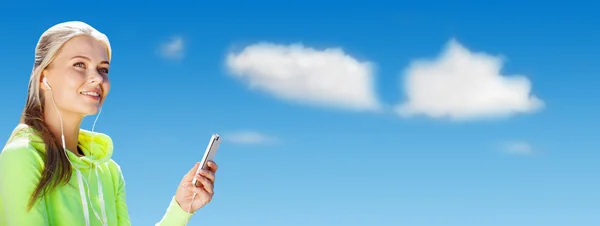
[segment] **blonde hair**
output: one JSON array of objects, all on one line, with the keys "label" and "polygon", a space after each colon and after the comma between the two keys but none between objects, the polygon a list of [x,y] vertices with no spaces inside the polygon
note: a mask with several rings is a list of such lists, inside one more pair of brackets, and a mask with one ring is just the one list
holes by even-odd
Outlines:
[{"label": "blonde hair", "polygon": [[73,38],[79,36],[88,36],[92,37],[106,45],[109,62],[111,59],[112,53],[109,40],[107,36],[86,23],[77,21],[72,21],[57,24],[51,27],[42,34],[35,48],[35,59],[28,87],[28,95],[24,109],[20,121],[25,124],[34,129],[45,144],[45,149],[44,168],[39,182],[31,197],[28,207],[29,210],[38,198],[42,197],[49,191],[64,183],[66,184],[70,180],[72,168],[68,159],[63,153],[62,146],[59,140],[50,131],[48,127],[44,122],[44,95],[40,90],[40,84],[42,71],[50,65],[64,44]]}]

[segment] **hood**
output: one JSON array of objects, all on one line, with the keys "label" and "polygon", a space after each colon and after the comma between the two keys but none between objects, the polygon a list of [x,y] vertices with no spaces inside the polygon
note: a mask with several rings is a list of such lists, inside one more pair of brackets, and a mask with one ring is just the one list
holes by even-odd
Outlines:
[{"label": "hood", "polygon": [[[81,169],[90,167],[90,164],[99,165],[107,162],[111,159],[113,152],[113,143],[111,138],[106,134],[80,129],[78,140],[79,146],[86,156],[80,157],[67,150],[67,154],[74,167]],[[11,135],[11,140],[16,139],[27,139],[35,149],[43,153],[46,151],[45,145],[35,129],[25,124],[21,123],[14,130]]]}]

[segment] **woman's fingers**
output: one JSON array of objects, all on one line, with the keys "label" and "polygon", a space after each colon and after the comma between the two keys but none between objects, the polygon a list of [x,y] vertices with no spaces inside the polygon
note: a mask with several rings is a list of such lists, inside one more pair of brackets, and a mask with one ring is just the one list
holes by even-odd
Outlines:
[{"label": "woman's fingers", "polygon": [[215,180],[215,173],[208,170],[202,170],[198,173],[201,175],[205,177],[211,181],[213,184]]},{"label": "woman's fingers", "polygon": [[214,173],[216,173],[216,172],[218,169],[218,165],[213,161],[208,161],[207,163],[208,169]]},{"label": "woman's fingers", "polygon": [[[199,193],[203,192],[204,189],[200,186],[194,186],[194,185],[190,183],[191,184],[189,188],[190,189],[192,193]],[[200,180],[199,179],[198,184],[200,184]]]},{"label": "woman's fingers", "polygon": [[[202,175],[196,175],[196,178],[199,183],[200,181],[200,183],[205,191],[212,195],[214,193],[213,186],[213,182],[209,179],[206,177]],[[198,188],[203,189],[199,187],[198,187]]]}]

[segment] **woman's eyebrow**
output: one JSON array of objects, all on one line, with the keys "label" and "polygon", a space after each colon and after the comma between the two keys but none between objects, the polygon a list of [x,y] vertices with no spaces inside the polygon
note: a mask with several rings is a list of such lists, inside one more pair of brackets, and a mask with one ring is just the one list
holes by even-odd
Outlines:
[{"label": "woman's eyebrow", "polygon": [[[86,61],[91,61],[91,59],[85,56],[79,55],[73,57],[70,59],[81,58],[88,60]],[[99,63],[102,64],[106,64],[110,65],[111,64],[107,61],[103,61]]]}]

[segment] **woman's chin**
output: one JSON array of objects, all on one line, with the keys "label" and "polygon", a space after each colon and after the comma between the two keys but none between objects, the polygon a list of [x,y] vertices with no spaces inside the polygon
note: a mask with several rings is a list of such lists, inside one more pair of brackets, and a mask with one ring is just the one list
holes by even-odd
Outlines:
[{"label": "woman's chin", "polygon": [[88,116],[95,115],[99,113],[101,106],[102,105],[98,105],[96,106],[91,106],[87,107],[84,109],[80,109],[80,111],[79,111],[81,115]]}]

